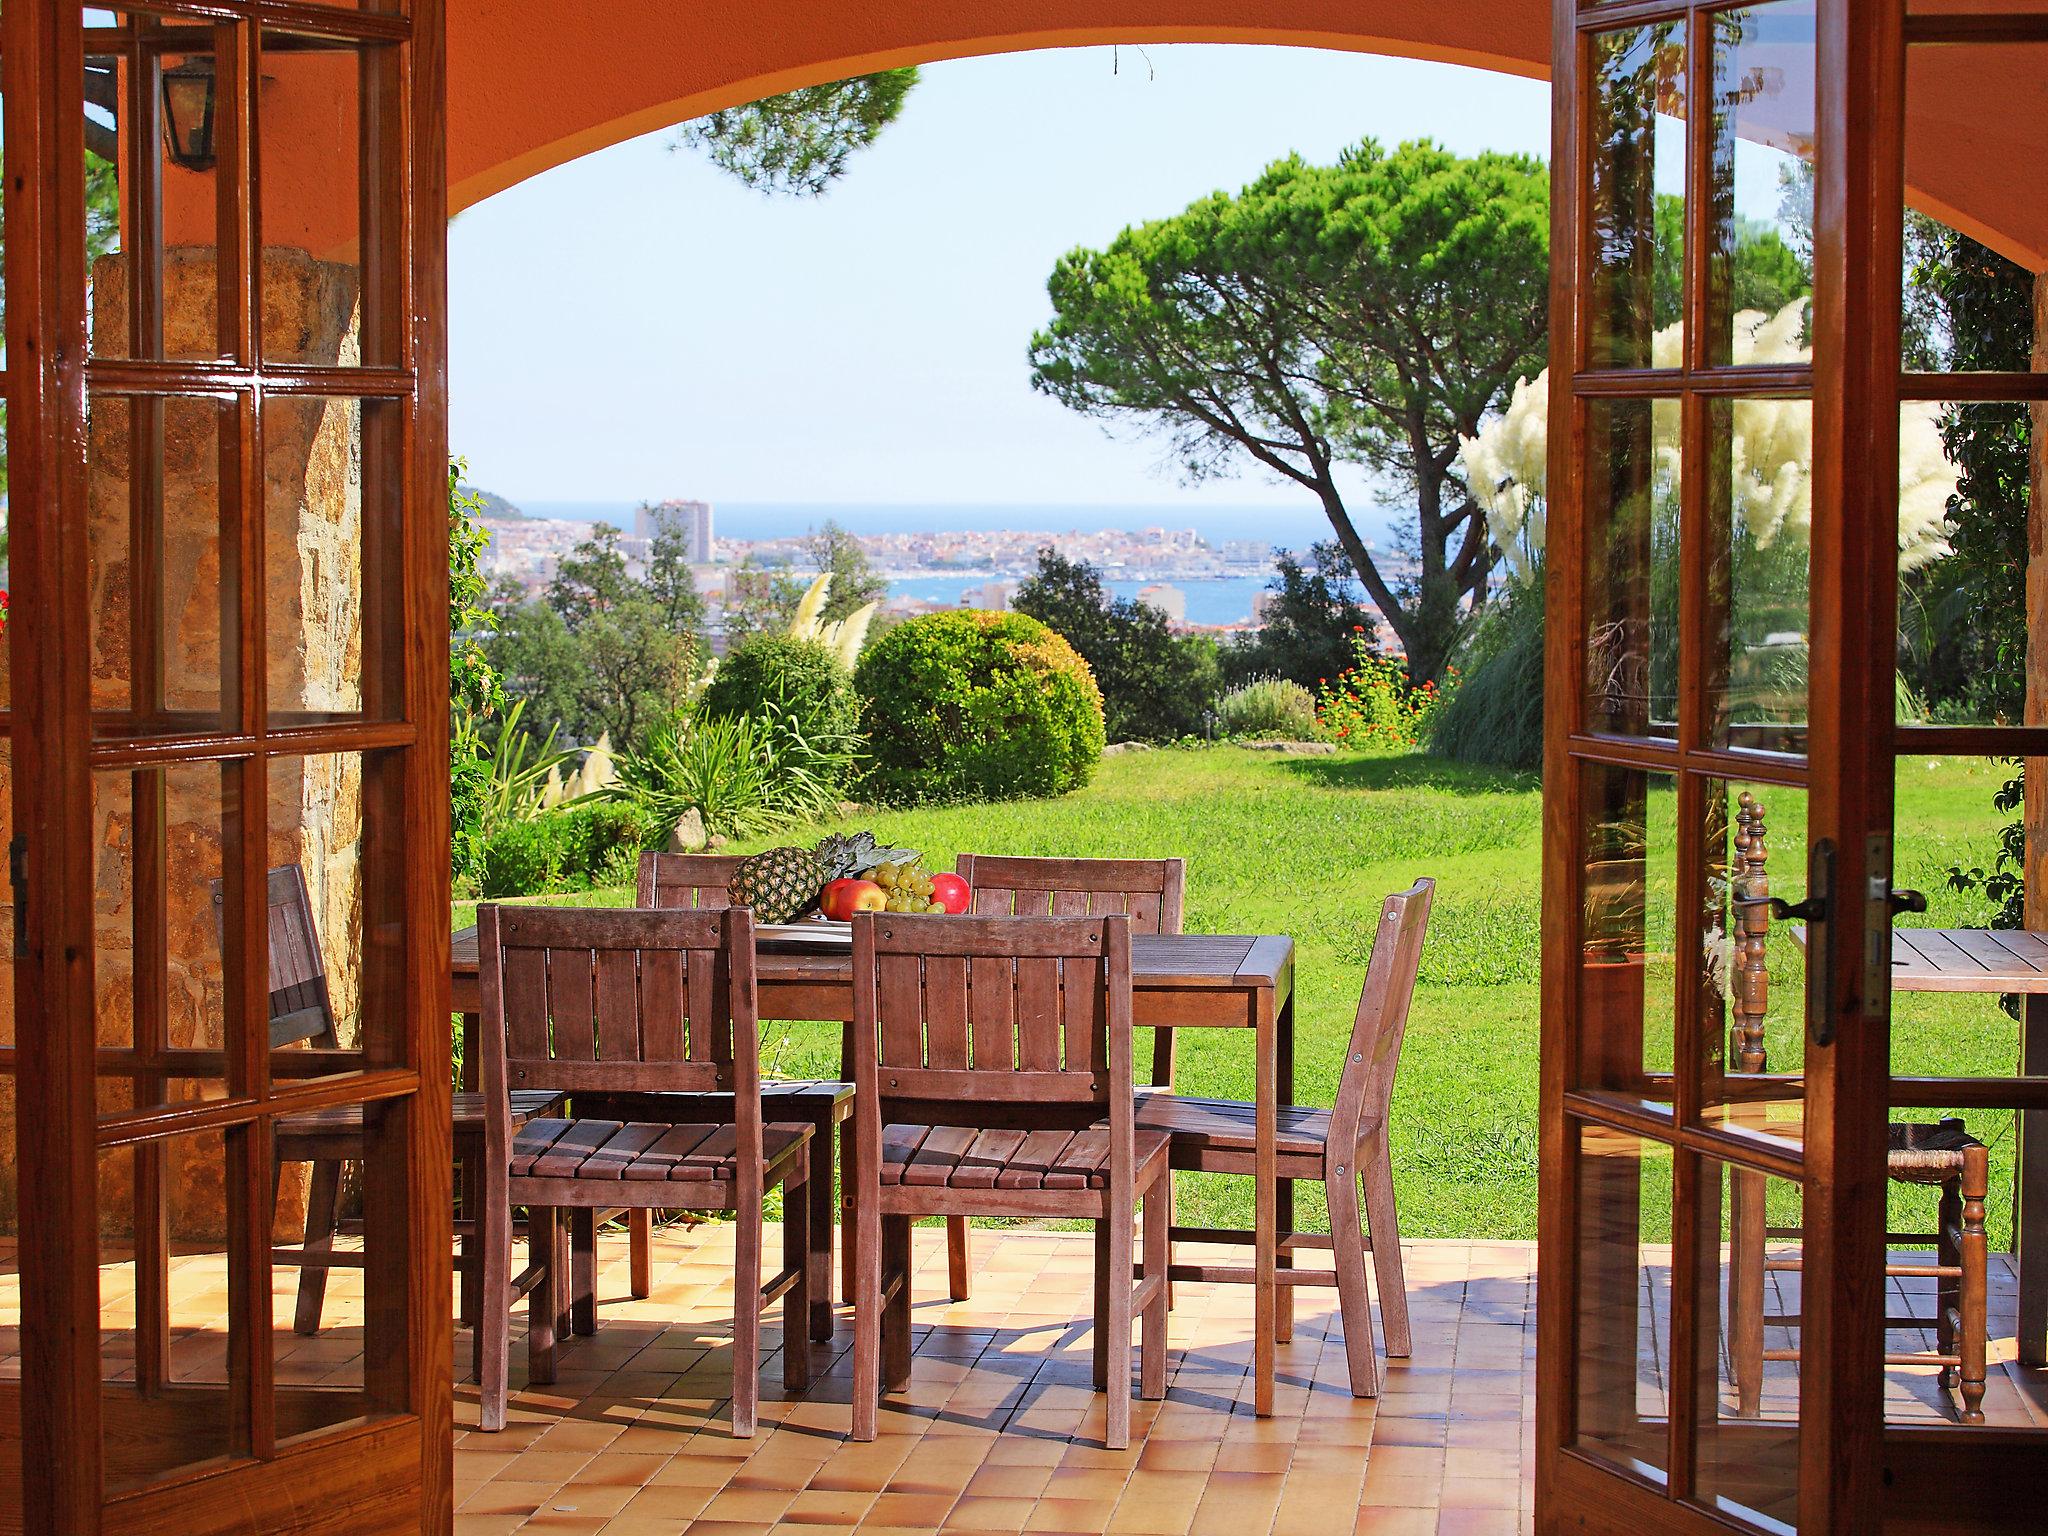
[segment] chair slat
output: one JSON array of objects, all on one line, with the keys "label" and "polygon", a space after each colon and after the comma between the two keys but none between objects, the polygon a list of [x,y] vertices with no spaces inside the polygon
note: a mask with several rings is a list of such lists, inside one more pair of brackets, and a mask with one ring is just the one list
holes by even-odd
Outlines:
[{"label": "chair slat", "polygon": [[1110,1154],[1110,1140],[1107,1130],[1092,1126],[1076,1133],[1045,1172],[1044,1181],[1046,1188],[1086,1188]]},{"label": "chair slat", "polygon": [[667,1128],[657,1124],[629,1123],[623,1125],[602,1145],[591,1152],[576,1172],[582,1178],[622,1178],[627,1167],[637,1160],[638,1155],[659,1140]]},{"label": "chair slat", "polygon": [[1007,1166],[997,1175],[996,1186],[1000,1188],[1030,1189],[1043,1187],[1046,1173],[1056,1164],[1074,1138],[1072,1130],[1041,1129],[1029,1132],[1021,1146],[1012,1155]]},{"label": "chair slat", "polygon": [[733,1159],[737,1148],[737,1129],[731,1125],[720,1125],[713,1128],[707,1137],[672,1166],[670,1174],[671,1180],[709,1179],[718,1177],[727,1170]]},{"label": "chair slat", "polygon": [[709,1136],[713,1127],[701,1124],[669,1126],[623,1170],[623,1178],[630,1180],[664,1180],[671,1177],[675,1168]]},{"label": "chair slat", "polygon": [[972,1069],[1003,1072],[1015,1069],[1017,993],[1014,964],[1005,957],[982,957],[968,961]]},{"label": "chair slat", "polygon": [[504,1008],[509,1053],[526,1059],[548,1056],[549,1044],[546,953],[538,948],[505,949],[502,959]]},{"label": "chair slat", "polygon": [[649,951],[640,954],[640,999],[639,1034],[641,1055],[648,1060],[685,1059],[685,991],[683,955],[672,951]]},{"label": "chair slat", "polygon": [[634,951],[607,949],[596,952],[594,969],[596,1057],[601,1061],[641,1060],[639,977],[638,956]]},{"label": "chair slat", "polygon": [[1060,962],[1055,959],[1029,958],[1016,961],[1017,1068],[1028,1071],[1057,1071],[1060,1066]]},{"label": "chair slat", "polygon": [[878,957],[877,968],[880,1017],[880,1062],[885,1065],[918,1066],[923,1060],[922,1016],[922,964],[916,955],[888,954]]},{"label": "chair slat", "polygon": [[552,947],[547,952],[549,1010],[552,1029],[552,1054],[560,1059],[589,1061],[595,1059],[595,1008],[592,967],[593,951],[580,948]]},{"label": "chair slat", "polygon": [[975,1140],[976,1132],[970,1128],[935,1125],[924,1138],[903,1168],[902,1181],[913,1185],[942,1186],[950,1183],[962,1157]]},{"label": "chair slat", "polygon": [[962,1069],[969,1066],[967,961],[957,956],[933,957],[924,966],[924,1010],[926,1026],[926,1063],[933,1068]]},{"label": "chair slat", "polygon": [[[584,1161],[598,1148],[602,1146],[622,1128],[619,1121],[579,1118],[572,1121],[560,1137],[554,1140],[544,1152],[533,1158],[526,1170],[526,1176],[542,1178],[577,1178]],[[515,1161],[514,1173],[519,1172]]]},{"label": "chair slat", "polygon": [[957,1188],[989,1188],[995,1186],[998,1175],[1025,1145],[1028,1133],[1014,1129],[989,1129],[978,1132],[954,1169],[951,1182]]},{"label": "chair slat", "polygon": [[693,954],[688,957],[684,979],[687,1003],[686,1055],[690,1061],[702,1063],[715,1063],[730,1059],[730,1048],[721,1050],[720,1021],[717,1016],[717,974],[707,955]]},{"label": "chair slat", "polygon": [[1068,1070],[1098,1072],[1105,1066],[1104,1043],[1106,997],[1098,979],[1099,963],[1077,960],[1064,961],[1061,998],[1064,1060]]}]

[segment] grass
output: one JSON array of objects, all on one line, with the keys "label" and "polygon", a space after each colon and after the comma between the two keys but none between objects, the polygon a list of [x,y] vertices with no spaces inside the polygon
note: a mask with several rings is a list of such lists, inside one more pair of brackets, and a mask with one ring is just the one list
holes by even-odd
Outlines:
[{"label": "grass", "polygon": [[[1537,780],[1409,755],[1294,757],[1222,747],[1203,751],[1150,751],[1107,758],[1089,789],[1052,801],[870,812],[816,829],[871,827],[883,841],[922,849],[933,867],[948,867],[960,852],[1187,858],[1189,931],[1289,933],[1297,942],[1297,1090],[1304,1103],[1331,1103],[1370,948],[1378,898],[1429,874],[1439,886],[1393,1106],[1393,1156],[1405,1236],[1533,1238],[1537,1219],[1537,1092],[1541,797]],[[1946,891],[1949,863],[1989,863],[1997,827],[1990,800],[2005,772],[1996,762],[1913,759],[1900,764],[1897,880],[1929,894],[1928,925],[1956,926],[1987,921],[1985,903]],[[1899,1072],[2010,1074],[2016,1061],[2017,1027],[1990,998],[1902,994],[1895,1000],[1894,1063]],[[1665,940],[1646,1003],[1646,1056],[1654,1066],[1670,1060],[1673,795],[1652,788],[1650,934]],[[1185,1092],[1250,1097],[1250,1039],[1235,1032],[1183,1032],[1178,1086]],[[838,1025],[764,1023],[764,1065],[783,1076],[837,1075]],[[1773,940],[1769,1034],[1774,1068],[1797,1065],[1800,959],[1787,940]],[[1804,796],[1759,787],[1770,815],[1775,890],[1803,892]],[[1250,1181],[1182,1175],[1182,1219],[1201,1224],[1250,1224]],[[2010,1226],[2012,1115],[1978,1110],[1968,1120],[1994,1150],[1991,1234],[2002,1245]],[[1895,1191],[1893,1225],[1925,1223],[1929,1202],[1924,1191]],[[1669,1202],[1645,1188],[1645,1239],[1669,1235]],[[554,898],[579,904],[625,905],[629,890]]]}]

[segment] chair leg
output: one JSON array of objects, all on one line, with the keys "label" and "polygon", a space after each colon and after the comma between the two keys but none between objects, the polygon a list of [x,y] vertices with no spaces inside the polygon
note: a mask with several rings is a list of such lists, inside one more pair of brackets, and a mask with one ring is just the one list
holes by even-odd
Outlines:
[{"label": "chair leg", "polygon": [[1367,1137],[1361,1149],[1359,1172],[1362,1177],[1368,1236],[1378,1285],[1382,1329],[1388,1358],[1407,1358],[1411,1355],[1412,1335],[1389,1144],[1384,1129]]},{"label": "chair leg", "polygon": [[634,1209],[628,1215],[630,1250],[630,1293],[634,1299],[646,1299],[651,1293],[651,1273],[652,1211],[648,1209]]},{"label": "chair leg", "polygon": [[596,1323],[595,1277],[595,1211],[587,1207],[577,1207],[569,1214],[572,1239],[572,1275],[571,1320],[573,1333],[578,1336],[594,1336]]},{"label": "chair leg", "polygon": [[1093,1390],[1104,1391],[1108,1386],[1111,1339],[1101,1321],[1106,1316],[1113,1275],[1109,1245],[1107,1241],[1109,1222],[1099,1220],[1093,1223],[1093,1325],[1091,1337]]},{"label": "chair leg", "polygon": [[1985,1416],[1981,1407],[1986,1388],[1988,1246],[1985,1228],[1985,1201],[1988,1194],[1988,1149],[1978,1144],[1966,1149],[1963,1182],[1960,1303],[1959,1308],[1962,1421],[1971,1424],[1983,1424]]},{"label": "chair leg", "polygon": [[[791,1170],[799,1182],[793,1186],[785,1183],[782,1267],[795,1272],[796,1280],[783,1297],[783,1386],[788,1393],[801,1393],[809,1387],[811,1374],[807,1325],[814,1318],[818,1305],[816,1252],[812,1239],[815,1191],[807,1187],[815,1175],[815,1168],[807,1170],[799,1164]],[[829,1235],[824,1281],[829,1286]],[[831,1162],[828,1155],[826,1185],[829,1192]],[[829,1340],[829,1305],[827,1309],[827,1336]]]},{"label": "chair leg", "polygon": [[969,1219],[962,1216],[948,1216],[947,1221],[947,1237],[950,1298],[956,1302],[970,1299],[971,1291],[969,1268]]},{"label": "chair leg", "polygon": [[558,1288],[558,1212],[549,1208],[528,1208],[529,1260],[539,1273],[528,1298],[528,1380],[534,1386],[554,1383],[556,1366],[556,1334],[559,1317]]},{"label": "chair leg", "polygon": [[[1946,1181],[1940,1188],[1936,1228],[1936,1265],[1943,1268],[1960,1268],[1963,1202],[1960,1177]],[[1937,1280],[1935,1318],[1936,1348],[1942,1354],[1955,1353],[1958,1333],[1956,1321],[1960,1316],[1962,1283],[1959,1277],[1944,1275]],[[1958,1367],[1943,1367],[1939,1379],[1943,1389],[1954,1391],[1961,1385]]]},{"label": "chair leg", "polygon": [[475,1334],[480,1403],[479,1428],[492,1432],[503,1428],[506,1416],[509,1366],[510,1282],[510,1207],[502,1180],[492,1181],[478,1172],[479,1198],[470,1215],[474,1225],[473,1238],[480,1252],[478,1313]]},{"label": "chair leg", "polygon": [[854,1262],[849,1266],[854,1280],[854,1361],[850,1435],[854,1441],[873,1441],[876,1437],[880,1386],[882,1264],[881,1217],[871,1191],[849,1179],[846,1186],[857,1207],[853,1210]]},{"label": "chair leg", "polygon": [[460,1323],[474,1329],[481,1317],[484,1288],[482,1265],[483,1250],[481,1148],[473,1147],[459,1161],[460,1173],[458,1182],[463,1217],[468,1230],[460,1242]]},{"label": "chair leg", "polygon": [[894,1391],[908,1387],[911,1370],[912,1344],[912,1288],[913,1242],[911,1217],[890,1215],[882,1220],[882,1243],[884,1272],[902,1275],[901,1283],[882,1315],[882,1359],[884,1389]]},{"label": "chair leg", "polygon": [[[1360,1219],[1358,1170],[1341,1164],[1326,1169],[1325,1194],[1345,1351],[1351,1391],[1355,1398],[1372,1398],[1378,1396],[1378,1372],[1372,1328],[1370,1295],[1365,1270],[1365,1233]],[[1389,1302],[1382,1286],[1382,1316],[1388,1316]],[[1376,1251],[1379,1233],[1373,1233]]]},{"label": "chair leg", "polygon": [[853,1121],[849,1119],[839,1133],[840,1191],[841,1302],[852,1307],[864,1293],[860,1290],[856,1259],[858,1219],[855,1208],[857,1181],[857,1147]]},{"label": "chair leg", "polygon": [[[1096,1313],[1095,1325],[1098,1336],[1106,1336],[1108,1347],[1108,1397],[1105,1420],[1105,1448],[1117,1451],[1129,1447],[1131,1428],[1131,1354],[1133,1315],[1133,1238],[1136,1216],[1135,1201],[1116,1205],[1108,1220],[1108,1267],[1107,1306]],[[1100,1251],[1102,1223],[1097,1225],[1097,1246]]]},{"label": "chair leg", "polygon": [[755,1432],[758,1417],[763,1220],[760,1200],[744,1201],[735,1212],[736,1248],[733,1294],[734,1339],[732,1411],[732,1433],[735,1438],[751,1438]]},{"label": "chair leg", "polygon": [[1162,1289],[1166,1308],[1170,1311],[1174,1305],[1174,1282],[1172,1277],[1173,1251],[1171,1229],[1175,1219],[1176,1192],[1173,1173],[1170,1168],[1162,1177],[1161,1190],[1163,1203],[1162,1224],[1165,1229],[1162,1239],[1165,1249],[1162,1273]]},{"label": "chair leg", "polygon": [[1730,1174],[1730,1235],[1728,1326],[1732,1372],[1735,1381],[1738,1416],[1752,1419],[1760,1412],[1763,1366],[1766,1227],[1765,1192],[1762,1177],[1737,1167]]},{"label": "chair leg", "polygon": [[807,1207],[805,1215],[809,1339],[829,1344],[834,1329],[831,1307],[834,1188],[833,1184],[834,1166],[833,1129],[828,1111],[821,1124],[815,1125],[803,1184]]},{"label": "chair leg", "polygon": [[1159,1285],[1144,1307],[1141,1319],[1141,1395],[1150,1401],[1165,1397],[1169,1301],[1166,1280],[1171,1258],[1169,1234],[1172,1210],[1171,1199],[1172,1181],[1170,1172],[1163,1172],[1144,1198],[1143,1257],[1142,1273],[1147,1278],[1158,1277]]},{"label": "chair leg", "polygon": [[[313,1163],[308,1192],[304,1246],[308,1259],[323,1259],[331,1254],[333,1236],[337,1227],[341,1162],[325,1160]],[[317,1264],[300,1268],[294,1328],[300,1335],[313,1335],[318,1333],[329,1269]]]}]

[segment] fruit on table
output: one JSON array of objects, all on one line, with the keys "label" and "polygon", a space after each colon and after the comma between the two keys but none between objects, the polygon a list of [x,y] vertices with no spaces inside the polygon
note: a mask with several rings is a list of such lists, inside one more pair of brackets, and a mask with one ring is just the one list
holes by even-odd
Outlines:
[{"label": "fruit on table", "polygon": [[873,877],[887,895],[887,911],[908,913],[942,913],[947,910],[935,897],[934,876],[925,869],[920,855],[912,855],[909,862],[886,861],[877,866]]},{"label": "fruit on table", "polygon": [[827,879],[818,857],[811,850],[800,847],[779,847],[751,856],[736,867],[728,883],[728,898],[734,905],[751,907],[759,921],[766,923],[785,923],[812,907]]},{"label": "fruit on table", "polygon": [[916,850],[878,847],[873,832],[863,831],[851,834],[831,834],[818,843],[813,851],[822,869],[826,881],[844,878],[872,878],[873,873],[883,862],[912,863],[921,857]]},{"label": "fruit on table", "polygon": [[938,873],[931,877],[932,897],[948,914],[960,914],[968,911],[971,901],[971,890],[967,882],[956,873]]},{"label": "fruit on table", "polygon": [[820,895],[820,910],[827,919],[841,922],[850,921],[855,912],[886,910],[886,896],[881,886],[869,879],[840,878],[827,883]]}]

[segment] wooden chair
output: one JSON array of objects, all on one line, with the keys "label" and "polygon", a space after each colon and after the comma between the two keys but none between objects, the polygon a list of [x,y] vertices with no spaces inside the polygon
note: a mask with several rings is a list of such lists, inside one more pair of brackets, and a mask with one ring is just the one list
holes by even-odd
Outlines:
[{"label": "wooden chair", "polygon": [[[1378,1278],[1383,1331],[1389,1357],[1407,1357],[1412,1346],[1389,1144],[1389,1110],[1435,884],[1426,878],[1384,901],[1333,1109],[1278,1106],[1276,1181],[1315,1180],[1325,1185],[1330,1237],[1296,1233],[1285,1239],[1289,1250],[1324,1249],[1334,1253],[1330,1270],[1290,1270],[1290,1285],[1333,1285],[1337,1288],[1351,1390],[1356,1397],[1376,1397],[1379,1387],[1364,1257],[1370,1251]],[[1170,1137],[1172,1168],[1256,1177],[1256,1106],[1249,1102],[1152,1093],[1139,1098],[1138,1126]],[[1252,1277],[1243,1267],[1180,1266],[1180,1278],[1241,1281]],[[1209,1241],[1244,1242],[1246,1234],[1206,1230],[1183,1234]],[[1365,1222],[1358,1196],[1363,1182]]]},{"label": "wooden chair", "polygon": [[[335,1106],[281,1118],[275,1123],[273,1201],[277,1198],[284,1164],[311,1163],[302,1245],[273,1247],[272,1264],[299,1270],[294,1330],[309,1337],[319,1331],[329,1270],[364,1267],[362,1252],[336,1249],[343,1165],[362,1158],[365,1144],[365,1107],[359,1104]],[[302,1044],[317,1049],[341,1048],[323,954],[303,871],[294,863],[268,871],[266,916],[270,1046],[274,1051]],[[483,1095],[459,1092],[453,1095],[453,1141],[457,1160],[481,1154],[485,1124]],[[508,1215],[488,1210],[454,1225],[462,1244],[454,1263],[465,1274],[480,1268],[479,1223],[494,1225]],[[560,1097],[543,1091],[514,1094],[511,1111],[518,1123],[548,1111]],[[217,881],[211,884],[217,942],[224,938],[224,887]]]},{"label": "wooden chair", "polygon": [[[958,858],[955,869],[973,890],[975,914],[1014,916],[1098,916],[1113,912],[1127,915],[1133,934],[1178,934],[1182,931],[1185,890],[1185,862],[1179,858],[1138,860],[1004,856],[969,853]],[[956,1301],[970,1296],[968,1223],[964,1217],[948,1219],[949,1290]],[[1175,1065],[1173,1029],[1154,1029],[1150,1084],[1170,1089]]]},{"label": "wooden chair", "polygon": [[[482,1176],[486,1207],[528,1206],[530,1241],[529,1380],[542,1385],[554,1380],[556,1337],[568,1290],[557,1257],[561,1211],[622,1208],[725,1210],[736,1213],[733,1434],[751,1437],[757,1421],[760,1312],[780,1299],[784,1307],[784,1384],[792,1392],[808,1386],[808,1203],[803,1197],[811,1128],[803,1123],[763,1123],[760,1095],[752,914],[747,911],[651,912],[485,907],[479,910],[483,1090],[488,1114]],[[484,1253],[482,1425],[502,1427],[507,1387],[510,1242],[493,1242]],[[735,1113],[722,1122],[633,1121],[580,1113],[578,1100],[667,1093],[731,1094]],[[783,1269],[762,1282],[762,1198],[779,1184],[784,1190]],[[514,1127],[508,1107],[513,1090],[552,1090],[569,1096],[569,1112]]]},{"label": "wooden chair", "polygon": [[[814,1129],[807,1186],[810,1203],[810,1337],[822,1343],[831,1338],[832,1250],[835,1133],[852,1117],[853,1085],[847,1080],[767,1080],[761,1084],[763,1115],[772,1122],[803,1121]],[[636,908],[643,910],[722,910],[728,906],[727,887],[740,855],[642,853],[638,869]],[[730,1095],[679,1095],[658,1102],[643,1099],[628,1107],[637,1118],[672,1117],[687,1121],[731,1121],[734,1109]],[[588,1331],[587,1298],[594,1265],[592,1251],[596,1213],[586,1210],[575,1213],[573,1243],[579,1331]],[[629,1211],[631,1291],[637,1299],[651,1292],[652,1210]],[[845,1298],[851,1301],[851,1264],[842,1256]],[[842,1236],[842,1248],[848,1253],[850,1239]]]},{"label": "wooden chair", "polygon": [[[1133,1313],[1143,1316],[1142,1393],[1157,1398],[1165,1387],[1166,1137],[1135,1130],[1131,1059],[1129,919],[1122,917],[1021,919],[860,914],[854,921],[855,1195],[857,1276],[852,1432],[856,1441],[875,1438],[879,1391],[907,1384],[911,1354],[911,1225],[918,1217],[966,1215],[1093,1220],[1096,1228],[1096,1386],[1108,1390],[1105,1443],[1116,1450],[1129,1443]],[[1133,1231],[1140,1200],[1145,1207],[1144,1266],[1133,1280]]]},{"label": "wooden chair", "polygon": [[[1886,1352],[1886,1364],[1939,1364],[1942,1387],[1958,1392],[1961,1423],[1983,1424],[1988,1324],[1988,1246],[1984,1224],[1989,1172],[1988,1150],[1957,1118],[1945,1118],[1937,1124],[1894,1122],[1888,1128],[1886,1171],[1890,1180],[1940,1189],[1935,1233],[1887,1233],[1887,1242],[1930,1243],[1937,1253],[1934,1265],[1886,1262],[1886,1277],[1936,1278],[1935,1352]],[[1770,1225],[1765,1211],[1765,1178],[1749,1169],[1731,1169],[1728,1329],[1738,1415],[1751,1418],[1760,1412],[1765,1361],[1799,1359],[1798,1348],[1766,1349],[1765,1325],[1797,1327],[1799,1318],[1765,1313],[1765,1279],[1770,1272],[1798,1272],[1802,1261],[1791,1252],[1770,1253],[1770,1239],[1800,1237],[1800,1227]],[[1768,1071],[1765,1026],[1768,1001],[1767,941],[1770,918],[1766,813],[1761,802],[1747,790],[1739,795],[1731,865],[1735,936],[1729,1018],[1737,1070],[1747,1074]],[[1926,1320],[1887,1314],[1886,1329],[1921,1329]]]}]

